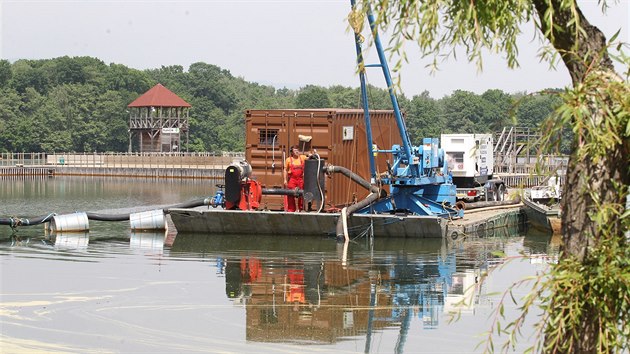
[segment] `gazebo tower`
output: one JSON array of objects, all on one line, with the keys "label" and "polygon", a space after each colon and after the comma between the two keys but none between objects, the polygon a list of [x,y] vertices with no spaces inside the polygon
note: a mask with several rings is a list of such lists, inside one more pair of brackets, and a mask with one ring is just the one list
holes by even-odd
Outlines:
[{"label": "gazebo tower", "polygon": [[129,120],[129,152],[133,151],[133,139],[137,139],[138,152],[180,152],[182,136],[185,136],[185,142],[188,143],[189,123],[188,125],[189,111],[191,105],[162,85],[158,84],[152,88],[128,105],[130,115]]}]

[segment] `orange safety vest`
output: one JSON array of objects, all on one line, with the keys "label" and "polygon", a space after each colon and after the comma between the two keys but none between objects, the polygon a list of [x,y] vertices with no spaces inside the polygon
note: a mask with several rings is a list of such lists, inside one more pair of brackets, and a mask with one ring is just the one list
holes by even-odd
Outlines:
[{"label": "orange safety vest", "polygon": [[[290,173],[289,178],[302,179],[304,174],[304,162],[306,159],[306,155],[298,155],[300,156],[296,159],[291,156],[286,159],[286,168]],[[297,160],[298,164],[295,163]]]}]

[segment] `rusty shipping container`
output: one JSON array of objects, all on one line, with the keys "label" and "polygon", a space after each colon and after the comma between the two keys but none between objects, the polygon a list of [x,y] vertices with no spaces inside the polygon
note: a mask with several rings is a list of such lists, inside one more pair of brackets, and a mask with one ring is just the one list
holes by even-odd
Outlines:
[{"label": "rusty shipping container", "polygon": [[[370,175],[368,149],[363,110],[355,109],[285,109],[283,110],[246,110],[246,159],[251,164],[254,178],[261,182],[265,188],[282,188],[284,160],[288,155],[288,147],[297,144],[306,152],[315,150],[327,163],[348,168],[369,181]],[[341,207],[366,197],[368,192],[341,174],[326,179],[326,208]],[[393,110],[376,110],[370,111],[373,139],[380,149],[390,149],[393,144],[401,144]],[[264,195],[262,205],[271,210],[283,210],[283,197],[279,196]],[[392,156],[388,154],[378,154],[376,159],[378,172],[384,172],[387,167],[386,160]],[[307,142],[299,140],[300,135],[312,138]]]}]

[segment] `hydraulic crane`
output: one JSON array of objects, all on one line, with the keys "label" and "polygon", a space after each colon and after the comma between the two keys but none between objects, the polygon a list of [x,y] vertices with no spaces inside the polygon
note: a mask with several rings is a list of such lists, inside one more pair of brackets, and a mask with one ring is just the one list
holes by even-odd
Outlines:
[{"label": "hydraulic crane", "polygon": [[[439,147],[439,138],[424,138],[421,146],[412,146],[395,93],[388,65],[378,32],[373,14],[368,8],[367,19],[374,41],[374,45],[380,62],[376,64],[365,64],[363,59],[362,40],[360,29],[355,28],[355,40],[361,89],[362,104],[364,112],[368,143],[373,141],[370,120],[369,106],[366,82],[366,67],[380,67],[384,76],[395,115],[398,131],[402,141],[402,145],[393,145],[390,150],[378,150],[377,153],[391,153],[393,161],[385,174],[377,175],[372,143],[368,145],[371,179],[380,186],[390,186],[390,195],[379,199],[357,212],[361,213],[378,212],[376,213],[399,212],[421,215],[436,215],[446,217],[463,216],[463,210],[456,209],[456,187],[452,182],[452,178],[449,174],[444,152]],[[352,10],[356,5],[355,0],[351,0]]]}]

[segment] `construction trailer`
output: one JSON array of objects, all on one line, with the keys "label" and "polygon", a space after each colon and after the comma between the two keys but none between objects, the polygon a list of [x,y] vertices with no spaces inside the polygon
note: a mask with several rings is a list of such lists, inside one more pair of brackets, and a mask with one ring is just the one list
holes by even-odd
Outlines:
[{"label": "construction trailer", "polygon": [[446,159],[453,179],[453,183],[457,186],[457,198],[469,201],[475,201],[486,198],[486,183],[493,180],[493,170],[494,166],[493,149],[493,134],[442,134],[440,144],[445,153]]},{"label": "construction trailer", "polygon": [[[373,132],[373,142],[368,142],[366,137],[364,113],[362,109],[278,109],[274,110],[246,110],[246,147],[245,158],[252,167],[252,176],[262,184],[263,188],[283,188],[283,168],[290,146],[298,144],[303,152],[316,152],[326,163],[347,168],[367,180],[371,179],[369,162],[368,143],[373,143],[382,149],[389,149],[392,145],[401,143],[393,110],[378,110],[370,111],[370,119]],[[370,193],[342,175],[337,174],[325,179],[325,208],[339,208],[365,198]],[[284,206],[284,196],[276,195],[263,195],[261,204],[262,208],[272,210],[282,210]],[[387,171],[387,154],[375,154],[377,170],[381,172]]]}]

